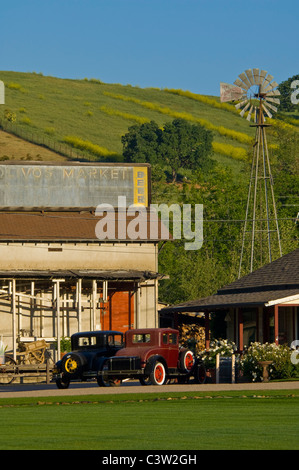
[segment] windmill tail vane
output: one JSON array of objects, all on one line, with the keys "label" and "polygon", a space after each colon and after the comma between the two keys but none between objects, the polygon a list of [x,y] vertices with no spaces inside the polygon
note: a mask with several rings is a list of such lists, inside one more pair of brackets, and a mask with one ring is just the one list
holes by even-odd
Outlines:
[{"label": "windmill tail vane", "polygon": [[264,121],[268,118],[272,118],[272,112],[277,112],[277,105],[281,104],[278,97],[281,93],[277,90],[278,84],[273,80],[273,76],[266,71],[256,68],[244,70],[246,72],[241,73],[235,81],[234,84],[220,83],[220,102],[232,102],[239,101],[235,106],[239,111],[242,118],[247,111],[247,120],[257,122],[258,115]]}]

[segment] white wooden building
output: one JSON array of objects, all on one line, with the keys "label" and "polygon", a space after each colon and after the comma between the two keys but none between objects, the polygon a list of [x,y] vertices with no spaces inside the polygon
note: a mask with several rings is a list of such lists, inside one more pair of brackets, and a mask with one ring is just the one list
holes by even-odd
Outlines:
[{"label": "white wooden building", "polygon": [[[134,218],[132,214],[128,216],[125,208],[116,208],[116,196],[127,196],[127,204],[138,203],[148,208],[150,200],[150,167],[146,165],[90,164],[85,163],[57,165],[43,163],[5,162],[0,169],[0,338],[10,351],[16,354],[18,340],[31,341],[43,338],[52,345],[61,337],[68,337],[75,332],[99,329],[111,329],[123,331],[133,327],[158,327],[157,301],[158,295],[158,247],[160,228],[155,239],[146,236],[133,240],[127,236],[118,237],[118,224],[127,227]],[[97,223],[108,213],[99,216],[95,210],[97,205],[107,202],[115,208],[116,234],[114,239],[99,240],[96,234]],[[58,173],[65,175],[59,181]]]}]

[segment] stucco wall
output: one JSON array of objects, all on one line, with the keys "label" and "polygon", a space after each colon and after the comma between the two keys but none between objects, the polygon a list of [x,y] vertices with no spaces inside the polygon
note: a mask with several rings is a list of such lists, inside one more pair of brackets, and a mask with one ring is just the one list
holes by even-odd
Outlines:
[{"label": "stucco wall", "polygon": [[0,271],[7,270],[52,270],[75,269],[128,270],[140,270],[157,271],[157,262],[156,247],[154,243],[107,243],[103,244],[95,243],[33,243],[0,243]]}]

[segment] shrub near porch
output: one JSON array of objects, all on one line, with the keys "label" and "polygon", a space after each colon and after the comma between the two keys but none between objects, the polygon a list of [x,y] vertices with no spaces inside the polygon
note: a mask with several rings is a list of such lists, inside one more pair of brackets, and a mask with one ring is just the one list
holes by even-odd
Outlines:
[{"label": "shrub near porch", "polygon": [[244,376],[248,377],[253,381],[262,381],[262,366],[258,363],[261,361],[272,361],[268,368],[270,380],[277,379],[282,379],[299,378],[299,364],[295,364],[296,361],[292,360],[292,354],[293,350],[286,345],[277,345],[274,343],[266,343],[262,344],[254,341],[245,351],[240,361],[240,366]]}]

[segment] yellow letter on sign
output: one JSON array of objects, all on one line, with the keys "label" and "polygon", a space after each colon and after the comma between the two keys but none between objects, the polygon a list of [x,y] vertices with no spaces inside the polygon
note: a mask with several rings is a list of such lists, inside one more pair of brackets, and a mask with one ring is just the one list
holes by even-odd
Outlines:
[{"label": "yellow letter on sign", "polygon": [[148,178],[147,167],[134,167],[133,175],[134,181],[134,204],[137,205],[141,205],[147,207],[148,203]]}]

